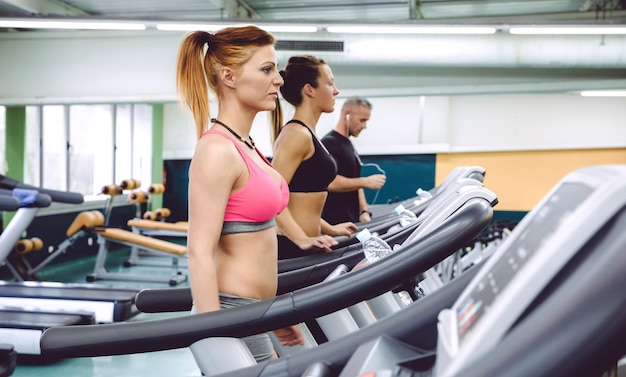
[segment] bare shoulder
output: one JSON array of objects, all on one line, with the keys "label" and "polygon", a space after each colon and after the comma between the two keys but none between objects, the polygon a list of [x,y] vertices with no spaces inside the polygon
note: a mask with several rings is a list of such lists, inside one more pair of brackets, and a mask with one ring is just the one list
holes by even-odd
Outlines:
[{"label": "bare shoulder", "polygon": [[243,165],[243,161],[237,149],[234,145],[232,141],[218,134],[205,134],[198,140],[192,160],[190,168],[190,176],[194,170],[198,170],[206,174],[214,174],[219,173],[220,176],[230,173],[234,176],[239,175]]},{"label": "bare shoulder", "polygon": [[301,155],[303,156],[308,154],[309,150],[313,148],[313,144],[311,134],[307,128],[297,124],[289,123],[283,127],[276,141],[275,147],[276,151],[281,150],[287,151],[290,154]]},{"label": "bare shoulder", "polygon": [[289,138],[297,139],[310,140],[311,136],[310,130],[306,127],[299,124],[293,123],[286,123],[283,127],[280,133],[279,137],[283,135]]}]

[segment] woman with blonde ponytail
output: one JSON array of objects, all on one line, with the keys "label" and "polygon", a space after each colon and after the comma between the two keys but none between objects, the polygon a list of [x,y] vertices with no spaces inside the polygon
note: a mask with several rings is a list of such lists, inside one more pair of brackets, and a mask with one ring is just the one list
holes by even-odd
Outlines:
[{"label": "woman with blonde ponytail", "polygon": [[[274,36],[253,25],[225,28],[213,34],[201,31],[191,33],[183,40],[179,51],[176,75],[177,87],[181,100],[192,112],[198,139],[189,170],[189,195],[188,266],[194,306],[191,312],[199,313],[237,306],[274,297],[277,289],[277,246],[275,218],[287,205],[289,198],[287,183],[258,150],[251,135],[252,122],[259,111],[275,111],[278,92],[284,81],[278,72]],[[267,333],[243,339],[258,362],[275,356]],[[296,326],[275,331],[282,343],[287,345],[302,344],[304,339]],[[218,105],[217,114],[212,119],[209,107],[209,93],[216,93]]]}]

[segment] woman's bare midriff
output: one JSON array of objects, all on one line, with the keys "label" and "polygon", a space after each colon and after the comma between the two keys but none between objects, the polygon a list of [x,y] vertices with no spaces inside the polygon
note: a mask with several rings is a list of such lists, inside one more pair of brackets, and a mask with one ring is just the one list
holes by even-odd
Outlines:
[{"label": "woman's bare midriff", "polygon": [[316,237],[321,235],[321,226],[320,221],[323,208],[327,196],[327,192],[312,192],[308,193],[294,192],[290,193],[290,198],[288,207],[291,214],[294,219],[303,230],[309,237]]},{"label": "woman's bare midriff", "polygon": [[256,232],[240,233],[223,236],[219,246],[219,251],[216,255],[216,266],[218,273],[219,292],[247,298],[264,300],[275,296],[277,288],[277,242],[276,231],[274,227]]}]

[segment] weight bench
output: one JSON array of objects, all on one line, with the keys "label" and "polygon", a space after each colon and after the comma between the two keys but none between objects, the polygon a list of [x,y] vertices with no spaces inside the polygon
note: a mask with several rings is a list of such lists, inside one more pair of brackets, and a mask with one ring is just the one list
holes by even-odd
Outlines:
[{"label": "weight bench", "polygon": [[[131,228],[133,233],[146,236],[158,238],[165,237],[170,237],[180,239],[187,239],[188,222],[184,221],[176,222],[175,223],[156,220],[146,219],[144,214],[144,219],[135,218],[128,221],[127,224]],[[168,262],[163,262],[162,253],[155,253],[135,245],[131,250],[129,259],[123,263],[127,267],[140,265],[147,266],[169,266]],[[183,267],[186,266],[186,261],[179,261],[179,266]]]},{"label": "weight bench", "polygon": [[[67,235],[72,236],[80,231],[97,235],[99,247],[93,273],[87,276],[87,281],[92,282],[96,280],[129,280],[159,282],[167,281],[172,286],[176,285],[187,280],[187,276],[179,271],[178,261],[181,256],[186,255],[187,251],[186,246],[134,233],[130,231],[118,228],[104,227],[104,216],[99,210],[81,212],[67,230]],[[171,256],[171,272],[169,277],[165,278],[151,275],[108,272],[105,267],[108,251],[107,242],[112,242],[132,247],[140,247],[146,250]]]},{"label": "weight bench", "polygon": [[188,222],[182,221],[173,223],[161,221],[141,219],[132,219],[127,222],[127,225],[134,228],[138,228],[146,234],[151,234],[150,231],[164,231],[164,233],[155,233],[155,234],[167,236],[186,237],[188,229]]}]

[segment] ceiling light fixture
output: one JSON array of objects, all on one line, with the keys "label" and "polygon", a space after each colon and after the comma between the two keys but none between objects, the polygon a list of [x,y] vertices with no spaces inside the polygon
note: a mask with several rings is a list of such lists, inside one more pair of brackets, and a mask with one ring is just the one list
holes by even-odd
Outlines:
[{"label": "ceiling light fixture", "polygon": [[[155,26],[157,30],[168,31],[194,31],[198,30],[215,31],[222,29],[229,26],[240,26],[247,25],[242,23],[234,24],[205,24],[183,23],[159,23]],[[318,28],[310,25],[296,25],[254,24],[257,26],[269,32],[302,33],[312,33],[317,32]]]},{"label": "ceiling light fixture", "polygon": [[626,26],[606,26],[590,25],[588,26],[578,26],[574,27],[566,26],[556,26],[552,27],[542,26],[516,27],[512,27],[508,29],[510,34],[531,35],[621,35],[626,34]]},{"label": "ceiling light fixture", "polygon": [[217,25],[219,24],[190,24],[168,23],[160,23],[155,25],[157,30],[168,31],[194,31],[198,30],[211,31],[216,31],[230,25],[223,24]]},{"label": "ceiling light fixture", "polygon": [[0,19],[0,28],[38,29],[60,29],[77,30],[81,29],[90,30],[146,30],[146,25],[142,23],[132,22],[104,21],[67,20],[63,21],[55,20],[12,20]]},{"label": "ceiling light fixture", "polygon": [[293,25],[266,25],[260,24],[256,26],[258,26],[269,32],[282,32],[289,33],[287,32],[301,33],[314,33],[318,31],[318,29],[316,26],[308,25],[303,25],[299,26]]},{"label": "ceiling light fixture", "polygon": [[589,91],[581,91],[580,94],[581,96],[590,97],[626,97],[626,90],[591,90]]},{"label": "ceiling light fixture", "polygon": [[393,26],[364,25],[360,26],[330,26],[325,29],[331,33],[349,33],[372,34],[494,34],[498,30],[494,27],[486,26],[422,26],[418,25],[414,26]]}]

